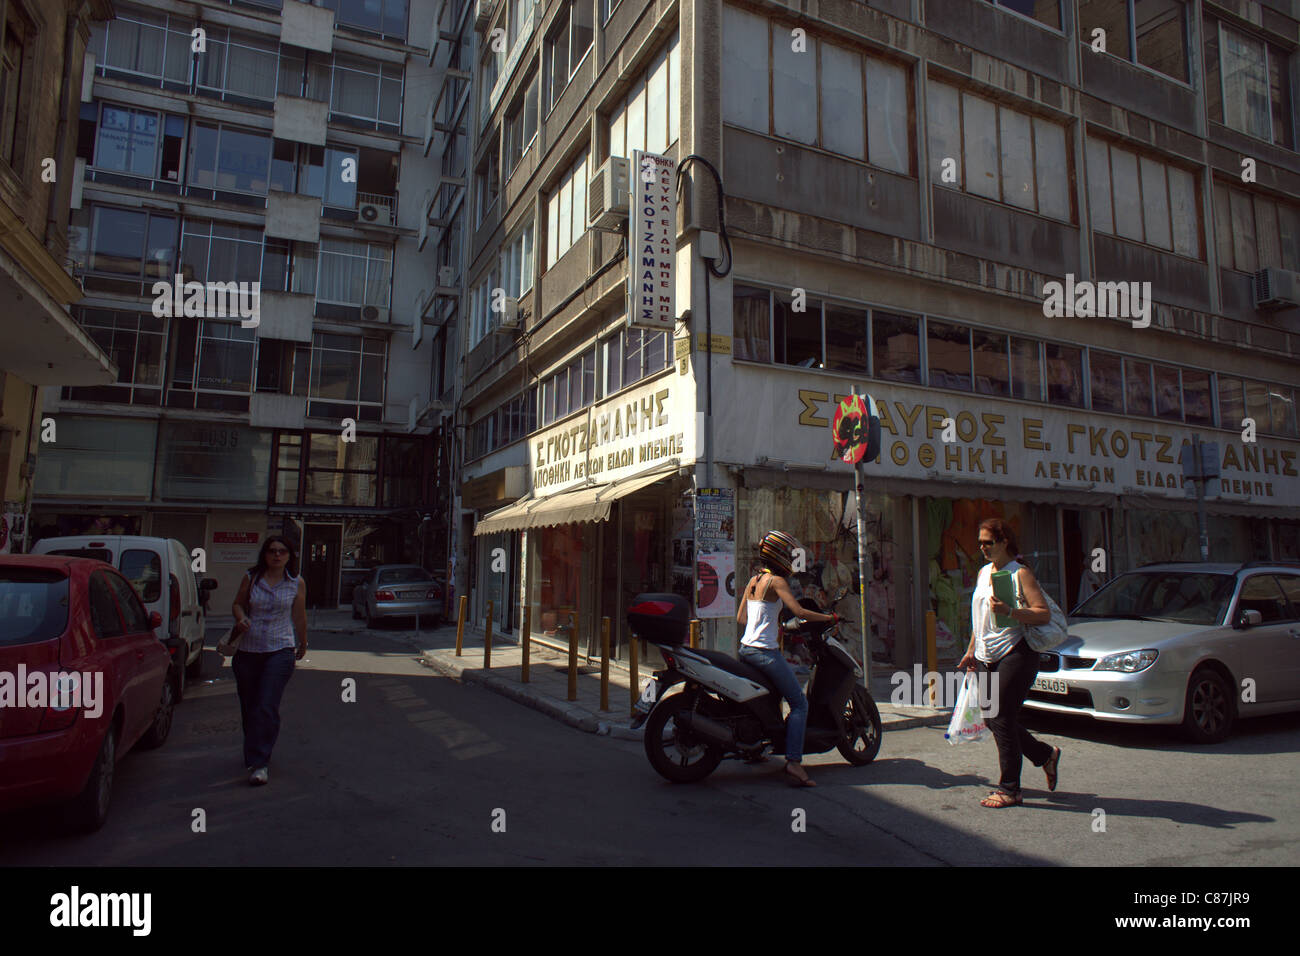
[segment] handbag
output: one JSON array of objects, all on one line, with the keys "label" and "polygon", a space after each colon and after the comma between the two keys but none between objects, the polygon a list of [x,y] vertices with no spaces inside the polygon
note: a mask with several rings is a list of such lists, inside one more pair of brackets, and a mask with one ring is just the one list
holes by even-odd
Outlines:
[{"label": "handbag", "polygon": [[218,653],[224,657],[231,657],[238,649],[238,645],[242,638],[243,634],[236,635],[233,625],[231,629],[227,634],[217,645],[216,649]]},{"label": "handbag", "polygon": [[[1046,591],[1042,592],[1051,613],[1050,621],[1040,625],[1022,625],[1026,640],[1032,649],[1039,652],[1049,651],[1059,646],[1068,638],[1068,621],[1063,612]],[[1027,607],[1017,574],[1016,580],[1019,607]]]}]

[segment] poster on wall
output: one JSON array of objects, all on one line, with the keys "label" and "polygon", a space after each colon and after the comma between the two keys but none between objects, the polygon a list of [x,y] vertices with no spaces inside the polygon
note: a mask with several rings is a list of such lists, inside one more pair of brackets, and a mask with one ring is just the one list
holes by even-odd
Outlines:
[{"label": "poster on wall", "polygon": [[260,538],[256,532],[233,531],[213,531],[213,546],[210,560],[216,563],[247,565],[256,564],[260,548]]},{"label": "poster on wall", "polygon": [[696,613],[700,619],[730,617],[736,614],[735,548],[735,495],[732,489],[699,489],[695,497]]}]

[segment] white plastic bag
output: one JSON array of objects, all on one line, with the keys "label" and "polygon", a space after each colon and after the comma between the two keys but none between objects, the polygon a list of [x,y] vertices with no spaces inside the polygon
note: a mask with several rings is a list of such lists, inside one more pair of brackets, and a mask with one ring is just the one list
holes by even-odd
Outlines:
[{"label": "white plastic bag", "polygon": [[989,733],[980,705],[978,685],[975,672],[967,671],[956,701],[952,716],[945,737],[951,745],[984,739]]}]

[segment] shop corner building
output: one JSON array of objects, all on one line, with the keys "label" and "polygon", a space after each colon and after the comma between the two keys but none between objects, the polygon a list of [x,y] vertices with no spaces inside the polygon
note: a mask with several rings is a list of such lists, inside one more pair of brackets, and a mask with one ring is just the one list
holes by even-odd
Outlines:
[{"label": "shop corner building", "polygon": [[[1218,444],[1221,473],[1207,500],[1211,560],[1300,559],[1300,455],[1295,410],[1300,324],[1289,284],[1300,279],[1300,176],[1295,115],[1297,22],[1289,4],[1113,0],[824,2],[803,9],[758,2],[526,2],[443,7],[448,43],[470,85],[464,122],[437,140],[466,185],[461,536],[472,617],[515,631],[527,606],[533,635],[559,640],[572,622],[584,646],[597,646],[600,619],[609,616],[616,655],[626,655],[625,607],[636,592],[668,591],[730,605],[703,630],[710,646],[735,647],[734,595],[750,574],[755,541],[773,527],[794,533],[808,549],[804,591],[857,587],[857,548],[852,470],[830,458],[834,405],[854,388],[875,398],[885,439],[879,459],[866,465],[871,656],[901,667],[923,657],[925,612],[936,612],[940,659],[957,657],[969,634],[969,600],[978,567],[977,522],[991,515],[1011,520],[1030,566],[1067,609],[1118,572],[1159,560],[1199,560],[1196,511],[1179,459],[1193,435]],[[586,226],[607,162],[636,150],[708,160],[721,174],[730,258],[720,278],[706,269],[722,229],[713,179],[701,161],[688,164],[677,210],[676,327],[670,334],[629,328],[627,235]],[[1054,284],[1072,291],[1063,315],[1043,306]],[[856,599],[838,606],[861,635]]]}]

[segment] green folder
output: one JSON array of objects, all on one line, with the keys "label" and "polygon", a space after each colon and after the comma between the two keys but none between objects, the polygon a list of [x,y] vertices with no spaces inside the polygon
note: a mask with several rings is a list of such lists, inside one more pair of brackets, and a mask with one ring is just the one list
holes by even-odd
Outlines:
[{"label": "green folder", "polygon": [[[1015,580],[1013,571],[995,571],[991,576],[994,597],[1013,608],[1018,606]],[[1015,619],[1007,615],[996,614],[995,619],[996,627],[1003,628],[1012,626],[1017,623]]]}]

